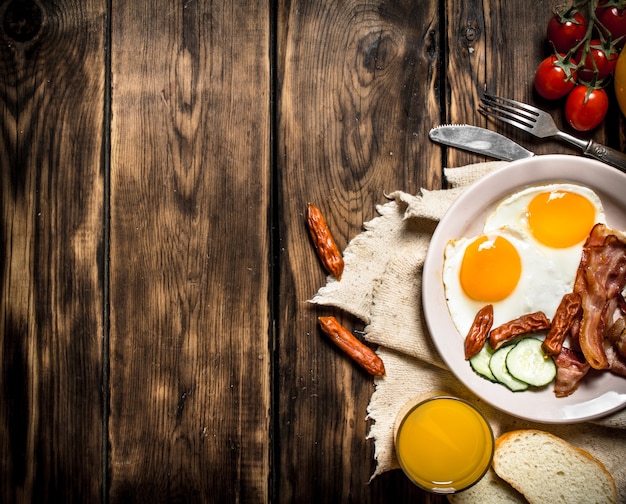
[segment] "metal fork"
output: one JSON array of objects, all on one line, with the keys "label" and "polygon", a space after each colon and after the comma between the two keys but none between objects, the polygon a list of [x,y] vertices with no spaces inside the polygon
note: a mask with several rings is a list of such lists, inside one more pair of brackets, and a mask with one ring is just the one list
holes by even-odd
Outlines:
[{"label": "metal fork", "polygon": [[485,94],[481,100],[479,111],[486,116],[493,117],[530,133],[540,138],[556,137],[566,141],[580,148],[586,156],[595,158],[626,172],[626,155],[618,150],[604,146],[592,140],[583,140],[575,137],[558,129],[550,114],[535,107],[524,103],[506,98]]}]

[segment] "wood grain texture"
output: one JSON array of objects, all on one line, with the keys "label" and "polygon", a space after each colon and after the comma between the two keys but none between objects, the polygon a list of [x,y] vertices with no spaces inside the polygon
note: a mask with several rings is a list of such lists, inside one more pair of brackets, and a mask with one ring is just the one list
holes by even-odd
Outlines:
[{"label": "wood grain texture", "polygon": [[[398,2],[281,2],[278,14],[278,153],[277,157],[281,215],[280,290],[278,321],[279,384],[278,426],[278,497],[281,502],[397,502],[427,498],[401,475],[393,474],[367,485],[374,467],[372,442],[363,442],[367,433],[366,408],[373,389],[373,380],[327,341],[316,324],[316,315],[328,313],[305,303],[325,281],[303,223],[307,200],[319,205],[340,248],[362,230],[362,223],[375,217],[375,205],[385,202],[384,193],[399,189],[415,193],[421,187],[441,188],[441,160],[439,148],[428,141],[428,128],[440,121],[438,68],[440,51],[438,1]],[[344,322],[350,329],[359,329],[360,323],[344,318]]]},{"label": "wood grain texture", "polygon": [[129,2],[113,1],[112,36],[111,272],[111,338],[110,497],[113,502],[262,502],[268,500],[270,451],[269,422],[270,397],[269,214],[269,13],[264,3],[234,2]]},{"label": "wood grain texture", "polygon": [[[427,131],[444,122],[472,123],[502,132],[538,153],[576,151],[556,141],[544,141],[484,119],[476,110],[483,89],[544,106],[563,125],[562,104],[538,100],[532,89],[532,73],[547,51],[542,42],[553,0],[539,0],[528,17],[528,3],[499,0],[341,0],[281,0],[273,2],[173,0],[0,0],[0,502],[326,502],[447,502],[416,489],[398,469],[369,481],[375,466],[366,411],[373,389],[373,379],[344,355],[319,331],[318,315],[335,315],[358,336],[364,323],[306,302],[327,281],[304,226],[307,201],[320,207],[341,250],[361,231],[391,190],[418,191],[444,187],[443,169],[486,159],[431,143]],[[614,103],[603,127],[588,135],[617,148],[624,145],[624,120]]]},{"label": "wood grain texture", "polygon": [[47,3],[0,1],[0,283],[2,303],[0,310],[0,502],[95,502],[100,499],[103,485],[102,454],[103,278],[102,274],[103,174],[102,158],[104,79],[104,3],[93,0]]}]

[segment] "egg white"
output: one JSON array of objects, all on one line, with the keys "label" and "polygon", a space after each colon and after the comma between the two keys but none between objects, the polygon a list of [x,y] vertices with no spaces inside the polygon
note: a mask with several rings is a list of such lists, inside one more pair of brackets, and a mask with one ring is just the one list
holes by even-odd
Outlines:
[{"label": "egg white", "polygon": [[487,218],[484,225],[484,233],[492,232],[503,227],[518,228],[526,235],[535,248],[547,257],[559,271],[561,278],[566,278],[569,291],[573,286],[576,273],[580,262],[584,240],[573,246],[566,248],[552,248],[541,243],[533,237],[528,224],[528,206],[532,199],[538,194],[557,190],[570,192],[579,194],[587,198],[592,204],[596,210],[595,223],[605,223],[606,219],[602,203],[597,194],[587,187],[568,183],[556,183],[546,185],[529,187],[514,194],[503,200]]},{"label": "egg white", "polygon": [[[506,298],[500,301],[491,303],[494,309],[494,327],[529,313],[542,310],[550,320],[554,315],[563,295],[571,290],[568,284],[550,260],[538,250],[528,235],[519,229],[504,227],[485,234],[494,239],[498,235],[507,239],[516,249],[520,255],[522,268],[519,281],[513,292]],[[467,335],[476,314],[487,302],[473,300],[466,295],[460,283],[460,270],[466,248],[476,237],[451,240],[447,245],[444,252],[443,281],[448,308],[453,322],[463,337]]]}]

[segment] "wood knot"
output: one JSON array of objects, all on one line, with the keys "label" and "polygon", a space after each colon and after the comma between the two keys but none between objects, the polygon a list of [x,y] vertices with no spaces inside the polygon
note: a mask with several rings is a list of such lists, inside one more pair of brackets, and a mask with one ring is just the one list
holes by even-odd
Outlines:
[{"label": "wood knot", "polygon": [[361,42],[362,63],[368,72],[373,73],[385,69],[395,57],[397,52],[396,44],[390,35],[382,35],[378,33],[372,33]]},{"label": "wood knot", "polygon": [[480,35],[480,32],[477,26],[467,25],[464,29],[464,37],[467,42],[473,42],[479,39]]},{"label": "wood knot", "polygon": [[42,9],[39,4],[31,0],[22,1],[16,0],[12,0],[3,10],[0,14],[2,18],[2,27],[6,36],[17,42],[24,43],[32,40],[37,36],[41,29],[44,15]]}]

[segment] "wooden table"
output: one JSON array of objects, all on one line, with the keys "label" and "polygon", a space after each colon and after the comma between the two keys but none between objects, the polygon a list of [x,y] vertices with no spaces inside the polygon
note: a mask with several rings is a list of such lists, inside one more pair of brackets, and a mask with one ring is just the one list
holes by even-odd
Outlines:
[{"label": "wooden table", "polygon": [[[481,157],[437,146],[428,140],[429,128],[448,121],[490,126],[539,153],[575,152],[560,143],[534,141],[529,136],[486,121],[476,110],[482,89],[542,105],[562,123],[561,106],[539,102],[532,92],[533,69],[546,53],[542,39],[553,1],[524,2],[463,0],[309,1],[272,2],[176,0],[5,0],[0,3],[0,131],[1,204],[0,413],[0,502],[445,502],[420,492],[396,470],[368,482],[375,465],[365,417],[374,382],[321,335],[316,316],[327,312],[305,302],[326,282],[303,223],[308,200],[321,207],[341,249],[359,233],[389,191],[444,187],[442,168],[485,160]],[[593,138],[620,148],[623,121],[615,106]],[[363,325],[341,316],[350,329]]]}]

